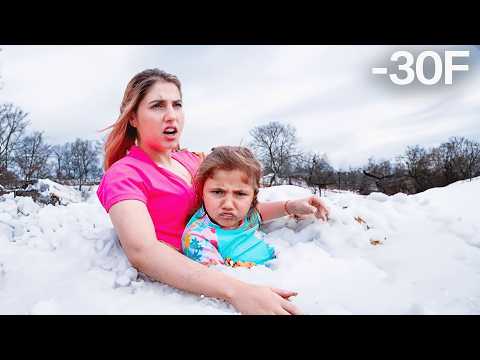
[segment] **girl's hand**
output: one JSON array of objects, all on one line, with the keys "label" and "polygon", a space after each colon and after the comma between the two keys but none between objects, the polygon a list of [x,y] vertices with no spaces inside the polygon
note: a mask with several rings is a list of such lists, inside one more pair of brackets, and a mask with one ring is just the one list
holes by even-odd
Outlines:
[{"label": "girl's hand", "polygon": [[285,208],[288,214],[296,216],[300,218],[305,218],[306,215],[314,214],[316,218],[323,219],[321,220],[327,221],[329,212],[327,208],[323,202],[316,196],[312,195],[312,196],[306,198],[294,200],[288,200],[285,204]]},{"label": "girl's hand", "polygon": [[246,284],[238,288],[229,301],[240,313],[247,315],[301,315],[300,311],[297,307],[287,300],[291,296],[297,295],[297,293],[263,286]]}]

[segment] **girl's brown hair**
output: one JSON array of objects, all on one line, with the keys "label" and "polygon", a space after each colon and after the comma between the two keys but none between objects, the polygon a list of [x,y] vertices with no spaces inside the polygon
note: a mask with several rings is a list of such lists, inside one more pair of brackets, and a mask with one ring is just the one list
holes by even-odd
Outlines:
[{"label": "girl's brown hair", "polygon": [[196,195],[196,199],[195,210],[199,208],[202,204],[203,190],[206,180],[214,176],[215,171],[220,170],[230,171],[235,170],[241,170],[246,176],[246,182],[253,186],[254,196],[251,207],[255,207],[257,203],[257,196],[260,187],[261,169],[261,165],[252,152],[252,151],[245,147],[235,146],[222,146],[213,148],[211,153],[207,156],[198,169],[193,181],[193,185]]},{"label": "girl's brown hair", "polygon": [[125,156],[128,150],[134,145],[137,138],[137,130],[130,124],[130,120],[133,113],[137,111],[139,104],[148,92],[151,87],[158,81],[162,81],[172,83],[176,85],[182,97],[181,84],[177,77],[164,71],[157,69],[147,69],[137,74],[131,79],[126,88],[120,108],[120,114],[116,122],[103,130],[112,129],[106,140],[105,147],[105,153],[104,166],[105,172],[114,163]]}]

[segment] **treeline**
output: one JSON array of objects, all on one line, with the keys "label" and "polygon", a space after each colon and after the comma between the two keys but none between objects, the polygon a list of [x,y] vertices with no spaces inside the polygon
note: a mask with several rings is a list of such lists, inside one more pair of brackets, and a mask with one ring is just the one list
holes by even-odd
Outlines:
[{"label": "treeline", "polygon": [[277,122],[271,122],[266,125],[258,126],[250,131],[251,138],[250,146],[263,165],[265,175],[263,179],[265,186],[283,184],[306,185],[312,187],[321,194],[321,189],[335,189],[355,191],[361,194],[368,194],[374,191],[378,191],[390,195],[399,192],[410,194],[421,192],[433,187],[445,186],[459,180],[470,179],[480,175],[480,144],[464,137],[453,137],[439,146],[428,149],[417,145],[407,147],[404,153],[391,160],[377,160],[371,157],[365,166],[343,170],[337,170],[330,164],[326,155],[316,152],[303,152],[299,150],[295,127]]},{"label": "treeline", "polygon": [[[336,169],[330,164],[327,155],[317,152],[299,150],[295,127],[277,122],[271,122],[265,125],[255,127],[250,131],[251,139],[248,145],[254,152],[264,167],[263,185],[268,186],[283,184],[289,184],[312,187],[320,194],[322,189],[336,189],[353,191],[363,194],[379,191],[389,195],[399,192],[410,194],[421,192],[433,187],[441,187],[457,181],[480,176],[480,144],[464,137],[452,137],[437,147],[427,149],[418,145],[408,146],[404,153],[391,160],[377,160],[371,157],[365,166],[344,170]],[[79,186],[80,191],[83,185],[98,183],[103,173],[100,160],[102,153],[102,144],[98,141],[79,139],[59,145],[48,144],[45,140],[43,131],[28,132],[28,113],[12,104],[1,104],[0,109],[0,186],[14,188],[38,178],[49,178],[60,183]]]},{"label": "treeline", "polygon": [[31,180],[41,178],[49,178],[57,182],[73,185],[78,185],[80,190],[82,185],[97,182],[102,175],[102,170],[100,162],[101,146],[100,141],[85,140],[78,138],[74,141],[58,145],[48,144],[45,140],[44,133],[38,131],[28,132],[29,122],[27,118],[28,114],[12,104],[1,104],[0,109],[0,183],[3,187],[14,188]]}]

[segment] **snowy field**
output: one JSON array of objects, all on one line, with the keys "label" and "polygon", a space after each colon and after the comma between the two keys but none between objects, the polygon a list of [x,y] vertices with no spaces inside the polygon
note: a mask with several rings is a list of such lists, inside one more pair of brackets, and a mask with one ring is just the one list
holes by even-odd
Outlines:
[{"label": "snowy field", "polygon": [[[409,196],[402,194],[389,196],[379,193],[362,196],[347,192],[327,192],[324,198],[332,213],[327,223],[309,220],[299,222],[285,217],[264,225],[265,239],[276,247],[279,255],[270,268],[262,267],[233,269],[220,266],[215,267],[246,281],[299,291],[299,295],[291,300],[306,314],[480,314],[480,213],[478,209],[480,197],[480,177]],[[93,188],[86,200],[78,191],[44,180],[40,190],[46,194],[54,192],[62,199],[62,205],[37,205],[30,197],[0,196],[0,314],[236,314],[234,308],[219,300],[195,296],[147,279],[131,267],[119,247],[110,220],[98,201]],[[294,186],[278,186],[261,190],[260,201],[272,201],[301,197],[311,194],[308,190]]]}]

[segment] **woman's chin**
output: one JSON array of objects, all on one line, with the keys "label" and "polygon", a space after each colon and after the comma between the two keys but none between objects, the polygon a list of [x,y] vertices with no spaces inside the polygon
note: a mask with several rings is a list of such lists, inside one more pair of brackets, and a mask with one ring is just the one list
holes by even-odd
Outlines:
[{"label": "woman's chin", "polygon": [[176,150],[179,146],[179,144],[178,140],[174,140],[176,141],[162,141],[159,147],[161,150],[162,151],[172,151]]}]

